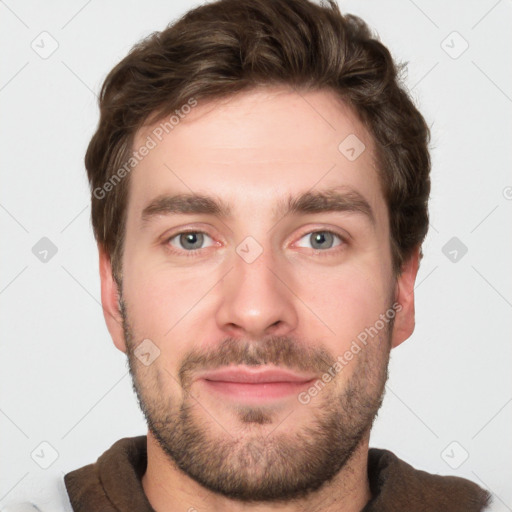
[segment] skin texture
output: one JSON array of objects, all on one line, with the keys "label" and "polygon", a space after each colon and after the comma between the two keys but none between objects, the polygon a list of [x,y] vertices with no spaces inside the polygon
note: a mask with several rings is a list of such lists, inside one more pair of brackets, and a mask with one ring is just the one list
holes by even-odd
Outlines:
[{"label": "skin texture", "polygon": [[[418,250],[407,260],[399,277],[393,275],[387,209],[375,167],[373,141],[355,114],[329,91],[299,92],[284,88],[261,88],[218,102],[199,104],[131,171],[121,291],[113,279],[108,255],[99,247],[103,306],[107,325],[116,347],[128,355],[135,390],[148,422],[148,467],[142,483],[154,510],[261,511],[332,510],[359,511],[371,497],[367,476],[367,457],[370,427],[381,404],[390,350],[408,338],[414,330],[414,284],[418,268]],[[371,336],[333,378],[305,404],[294,395],[255,406],[225,398],[197,379],[199,372],[231,364],[264,365],[311,373],[320,380],[366,328],[377,326],[378,333]],[[359,211],[276,214],[276,208],[291,195],[332,190],[357,191],[370,205],[375,222]],[[143,222],[141,214],[150,202],[163,195],[192,193],[213,196],[230,204],[232,216],[223,218],[210,213],[158,214]],[[354,133],[367,147],[353,162],[338,150],[339,143]],[[137,358],[135,349],[146,338],[160,351],[158,357],[147,367]],[[190,254],[192,244],[178,235],[185,229],[208,235],[198,242],[199,249]],[[134,145],[139,148],[155,126],[139,130]],[[376,323],[393,304],[398,305],[391,322]],[[249,248],[249,255],[259,254],[250,264],[236,248]],[[314,235],[321,230],[320,247]]]}]

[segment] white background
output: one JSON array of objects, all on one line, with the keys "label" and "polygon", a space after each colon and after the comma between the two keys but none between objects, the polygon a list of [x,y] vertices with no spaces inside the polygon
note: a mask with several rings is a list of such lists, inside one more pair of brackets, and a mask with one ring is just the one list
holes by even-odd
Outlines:
[{"label": "white background", "polygon": [[[0,278],[0,506],[31,500],[49,512],[62,474],[92,462],[118,439],[146,433],[145,424],[133,394],[124,355],[115,349],[104,324],[101,307],[96,249],[89,220],[89,194],[82,157],[98,121],[97,94],[108,71],[143,37],[165,26],[197,2],[179,1],[62,1],[44,2],[7,0],[0,2],[1,73],[0,78],[1,161],[0,222],[2,236]],[[340,1],[343,11],[360,15],[374,28],[398,61],[408,61],[407,86],[432,129],[432,174],[431,225],[416,286],[417,328],[412,338],[393,351],[386,397],[372,434],[371,446],[389,449],[412,465],[429,472],[467,477],[494,493],[493,512],[512,510],[512,388],[511,381],[512,281],[511,190],[512,74],[510,62],[512,7],[510,0],[455,1]],[[58,452],[58,459],[47,469],[40,468],[30,455],[45,440]],[[30,47],[45,30],[58,42],[58,49],[45,60]],[[48,237],[59,250],[47,263],[40,262],[31,249],[42,237]],[[454,263],[441,250],[455,236],[469,249]],[[463,49],[464,39],[470,47],[457,58],[452,58]],[[51,449],[45,447],[42,459],[51,457]],[[455,469],[462,459],[466,450],[470,457]]]}]

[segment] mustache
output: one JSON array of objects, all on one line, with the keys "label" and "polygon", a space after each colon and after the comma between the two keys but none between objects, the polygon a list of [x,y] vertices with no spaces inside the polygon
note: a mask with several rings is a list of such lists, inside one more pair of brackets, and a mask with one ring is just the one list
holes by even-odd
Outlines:
[{"label": "mustache", "polygon": [[190,387],[194,375],[197,371],[212,370],[231,365],[245,365],[250,366],[273,365],[291,370],[298,371],[321,373],[326,372],[336,361],[328,351],[319,346],[307,345],[290,337],[271,336],[259,341],[241,340],[230,337],[225,339],[216,347],[206,351],[193,350],[185,358],[178,373],[181,386],[186,390]]}]

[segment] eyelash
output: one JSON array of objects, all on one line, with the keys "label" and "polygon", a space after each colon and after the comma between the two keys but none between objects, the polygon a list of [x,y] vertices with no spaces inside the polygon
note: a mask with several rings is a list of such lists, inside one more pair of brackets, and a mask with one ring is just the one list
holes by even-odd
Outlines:
[{"label": "eyelash", "polygon": [[[324,229],[316,229],[318,230],[307,231],[300,236],[299,240],[303,238],[305,235],[317,233],[329,233],[339,238],[341,243],[334,247],[326,250],[312,249],[315,255],[324,256],[329,256],[343,249],[348,243],[347,238],[336,231]],[[171,254],[188,257],[196,256],[202,249],[196,249],[188,251],[185,250],[179,251],[173,248],[170,244],[171,240],[183,234],[192,233],[204,234],[210,236],[206,232],[198,230],[184,230],[173,234],[165,238],[164,243],[167,249]]]}]

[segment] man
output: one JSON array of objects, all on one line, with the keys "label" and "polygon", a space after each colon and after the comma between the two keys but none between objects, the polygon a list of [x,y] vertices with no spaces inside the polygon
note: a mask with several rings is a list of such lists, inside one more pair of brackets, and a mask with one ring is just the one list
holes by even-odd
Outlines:
[{"label": "man", "polygon": [[387,450],[368,448],[371,428],[383,399],[390,350],[406,340],[414,331],[414,286],[428,224],[429,171],[429,128],[399,82],[398,69],[387,50],[358,17],[342,16],[334,2],[322,6],[307,0],[222,0],[193,9],[171,27],[142,41],[109,73],[100,95],[101,119],[85,157],[92,195],[92,222],[99,250],[103,307],[107,326],[117,348],[126,352],[135,390],[148,424],[148,435],[118,441],[93,464],[66,474],[65,484],[75,511],[303,511],[480,511],[489,504],[490,495],[468,479],[419,472]]}]

